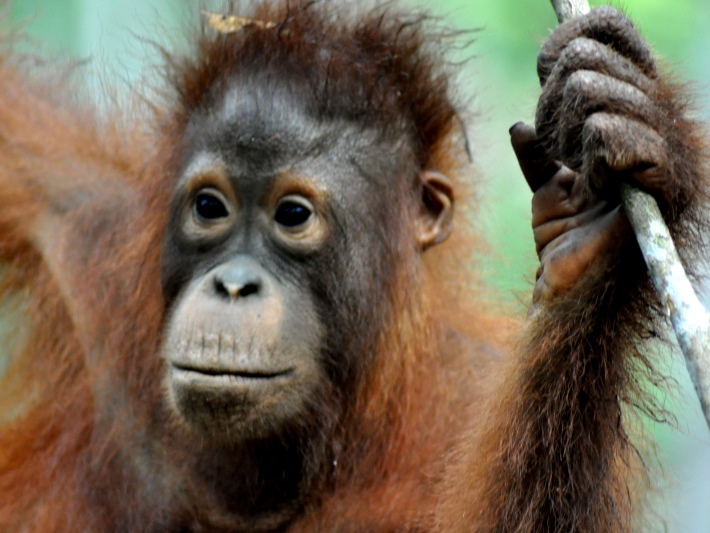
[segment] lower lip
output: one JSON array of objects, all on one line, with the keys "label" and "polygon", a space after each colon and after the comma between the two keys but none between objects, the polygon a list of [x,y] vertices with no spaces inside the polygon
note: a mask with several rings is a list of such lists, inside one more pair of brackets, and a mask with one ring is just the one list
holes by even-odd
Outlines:
[{"label": "lower lip", "polygon": [[219,370],[200,370],[180,367],[173,365],[171,367],[171,376],[174,381],[182,382],[184,384],[193,386],[224,387],[255,386],[261,384],[268,384],[277,381],[287,379],[293,375],[293,369],[289,369],[282,371],[270,372],[223,371]]}]

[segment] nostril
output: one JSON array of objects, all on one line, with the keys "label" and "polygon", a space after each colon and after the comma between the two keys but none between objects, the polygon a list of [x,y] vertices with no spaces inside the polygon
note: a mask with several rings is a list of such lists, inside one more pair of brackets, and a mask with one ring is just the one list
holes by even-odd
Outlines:
[{"label": "nostril", "polygon": [[238,292],[238,297],[246,297],[250,295],[255,294],[259,292],[259,287],[257,283],[246,283]]},{"label": "nostril", "polygon": [[251,295],[258,294],[260,290],[260,284],[257,282],[250,282],[242,283],[225,281],[219,277],[215,277],[214,280],[215,290],[218,295],[231,299],[243,298]]}]

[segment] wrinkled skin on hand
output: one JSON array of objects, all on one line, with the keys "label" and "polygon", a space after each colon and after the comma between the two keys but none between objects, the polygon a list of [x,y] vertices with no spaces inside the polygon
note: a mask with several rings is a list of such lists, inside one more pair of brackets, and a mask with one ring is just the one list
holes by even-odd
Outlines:
[{"label": "wrinkled skin on hand", "polygon": [[629,181],[654,195],[665,213],[672,218],[683,210],[692,197],[694,176],[688,177],[698,165],[694,164],[691,141],[682,138],[688,122],[682,116],[683,111],[670,88],[661,82],[649,48],[627,17],[613,8],[601,6],[587,15],[561,24],[545,43],[538,57],[538,74],[542,88],[534,128],[520,123],[511,128],[511,140],[524,175],[534,194],[532,203],[534,239],[540,262],[533,298],[536,303],[566,292],[582,280],[602,280],[623,246],[637,246],[621,206],[618,191],[621,181]]},{"label": "wrinkled skin on hand", "polygon": [[603,200],[588,193],[585,188],[583,175],[561,164],[547,164],[543,169],[532,167],[523,157],[541,149],[533,128],[519,123],[511,129],[512,142],[525,176],[534,193],[532,203],[532,224],[536,250],[540,259],[533,295],[533,302],[538,303],[564,292],[572,287],[584,276],[599,277],[608,269],[610,261],[631,232],[628,222],[619,205]]}]

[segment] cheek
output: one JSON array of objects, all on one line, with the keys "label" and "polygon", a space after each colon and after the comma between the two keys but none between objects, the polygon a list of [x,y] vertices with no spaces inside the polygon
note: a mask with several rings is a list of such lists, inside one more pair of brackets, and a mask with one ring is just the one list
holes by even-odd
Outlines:
[{"label": "cheek", "polygon": [[176,244],[175,239],[168,235],[164,244],[161,260],[161,283],[164,299],[168,307],[172,306],[178,297],[180,291],[188,285],[193,277],[195,266],[198,264],[199,258],[193,257],[191,250],[184,250]]}]

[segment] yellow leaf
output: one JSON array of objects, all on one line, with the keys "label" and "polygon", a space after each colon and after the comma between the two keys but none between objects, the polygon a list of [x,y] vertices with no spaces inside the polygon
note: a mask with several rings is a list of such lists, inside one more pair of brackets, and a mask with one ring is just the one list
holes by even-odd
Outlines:
[{"label": "yellow leaf", "polygon": [[247,26],[255,26],[264,29],[274,28],[277,25],[273,22],[263,21],[239,16],[214,13],[203,11],[201,13],[207,17],[208,25],[219,32],[227,34],[231,33],[235,33]]}]

